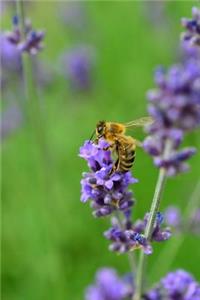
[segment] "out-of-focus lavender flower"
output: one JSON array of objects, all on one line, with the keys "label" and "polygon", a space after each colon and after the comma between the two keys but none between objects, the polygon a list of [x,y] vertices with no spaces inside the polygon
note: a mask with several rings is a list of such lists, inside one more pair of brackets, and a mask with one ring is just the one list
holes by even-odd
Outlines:
[{"label": "out-of-focus lavender flower", "polygon": [[153,289],[146,294],[144,299],[149,300],[162,300],[166,299],[173,300],[196,300],[200,299],[200,284],[187,272],[183,270],[177,270],[177,271],[169,273],[164,278],[160,280],[159,284]]},{"label": "out-of-focus lavender flower", "polygon": [[165,217],[165,223],[171,227],[175,228],[176,229],[180,228],[181,224],[181,213],[179,208],[175,206],[169,206],[165,211],[164,215]]},{"label": "out-of-focus lavender flower", "polygon": [[181,54],[183,62],[184,61],[188,61],[189,59],[193,60],[197,60],[200,59],[200,47],[196,47],[192,45],[186,40],[182,40],[180,47]]},{"label": "out-of-focus lavender flower", "polygon": [[1,127],[0,133],[1,139],[4,139],[18,128],[22,122],[22,115],[19,109],[16,105],[12,105],[6,110],[2,112]]},{"label": "out-of-focus lavender flower", "polygon": [[[149,113],[154,119],[154,123],[148,127],[148,131],[151,135],[144,142],[144,148],[148,153],[154,157],[154,162],[157,167],[167,169],[168,176],[172,176],[184,171],[188,170],[188,166],[186,162],[195,152],[195,148],[185,148],[181,150],[177,150],[184,137],[184,133],[193,129],[200,125],[200,60],[190,59],[179,65],[174,65],[167,71],[161,68],[157,69],[155,76],[155,81],[158,87],[148,93],[149,105],[148,107]],[[164,148],[167,140],[171,140],[172,148],[170,154],[167,158],[163,158]]]},{"label": "out-of-focus lavender flower", "polygon": [[200,208],[198,208],[187,216],[187,218],[184,218],[181,214],[181,212],[179,208],[175,206],[169,206],[165,211],[164,215],[165,217],[165,223],[166,225],[171,227],[177,232],[185,234],[186,233],[197,235],[199,236],[200,234]]},{"label": "out-of-focus lavender flower", "polygon": [[144,295],[143,294],[143,298],[142,299],[146,300],[165,300],[165,298],[163,299],[161,293],[160,289],[156,287],[156,288],[153,289],[148,292]]},{"label": "out-of-focus lavender flower", "polygon": [[86,160],[91,171],[87,173],[83,173],[83,178],[81,181],[82,188],[82,192],[81,201],[85,202],[89,200],[91,201],[91,205],[94,211],[93,214],[98,217],[109,215],[113,212],[118,210],[124,213],[130,211],[130,206],[131,208],[134,202],[132,195],[132,192],[128,190],[130,184],[138,182],[135,178],[133,178],[130,172],[123,173],[117,172],[110,174],[114,163],[111,156],[111,151],[104,149],[109,145],[102,138],[97,145],[91,142],[87,141],[85,143],[80,149],[80,156]]},{"label": "out-of-focus lavender flower", "polygon": [[43,49],[43,40],[45,35],[44,31],[35,31],[31,30],[31,31],[27,33],[26,40],[22,42],[18,45],[18,48],[23,52],[27,52],[33,55],[37,54],[38,52],[39,51]]},{"label": "out-of-focus lavender flower", "polygon": [[7,38],[4,33],[1,33],[0,36],[0,57],[1,61],[2,73],[10,71],[13,72],[20,72],[21,70],[22,65],[21,64],[21,54],[18,48],[11,42]]},{"label": "out-of-focus lavender flower", "polygon": [[[156,284],[154,288],[150,290],[143,294],[142,299],[147,300],[200,300],[200,284],[195,280],[193,276],[184,270],[179,269],[173,272],[169,273]],[[116,300],[131,299],[134,293],[134,287],[133,281],[127,280],[125,276],[120,278],[117,274],[115,270],[110,268],[102,268],[97,272],[96,276],[96,280],[95,284],[90,286],[86,289],[85,298],[87,300]]]},{"label": "out-of-focus lavender flower", "polygon": [[4,92],[8,90],[11,91],[10,84],[14,84],[21,79],[22,65],[21,54],[17,47],[10,42],[6,37],[4,33],[0,33],[0,63],[1,67],[0,82],[2,94],[2,99],[4,96]]},{"label": "out-of-focus lavender flower", "polygon": [[43,40],[45,35],[44,31],[37,31],[33,30],[30,20],[26,20],[25,23],[25,40],[21,31],[20,30],[19,23],[20,21],[17,16],[13,16],[13,30],[9,32],[5,33],[6,38],[14,45],[22,52],[28,52],[29,54],[34,55],[38,53],[42,48],[43,50]]},{"label": "out-of-focus lavender flower", "polygon": [[[13,85],[11,89],[11,84],[15,84],[17,88],[20,87],[19,81],[22,80],[22,55],[21,51],[18,46],[18,42],[16,43],[14,42],[15,38],[8,38],[8,36],[4,31],[0,35],[0,60],[2,69],[0,70],[2,71],[0,76],[2,91],[8,90],[13,90]],[[43,87],[48,85],[50,82],[52,77],[50,69],[48,65],[41,61],[36,60],[35,57],[32,57],[33,61],[33,71],[34,75],[37,79],[38,84]]]},{"label": "out-of-focus lavender flower", "polygon": [[70,50],[62,56],[62,60],[61,58],[62,64],[63,72],[66,76],[69,81],[70,81],[71,87],[75,90],[82,91],[86,91],[90,89],[92,84],[92,71],[94,63],[94,54],[91,48],[82,46],[81,46]]},{"label": "out-of-focus lavender flower", "polygon": [[12,21],[13,25],[12,31],[7,31],[5,34],[6,37],[11,44],[12,42],[12,44],[17,46],[20,42],[22,37],[22,33],[20,31],[19,24],[19,20],[18,16],[14,15],[16,16],[14,16]]},{"label": "out-of-focus lavender flower", "polygon": [[96,280],[95,284],[88,287],[85,294],[85,299],[88,300],[120,300],[127,299],[127,297],[131,296],[133,290],[129,282],[119,277],[114,269],[110,268],[102,268],[97,272],[96,276]]},{"label": "out-of-focus lavender flower", "polygon": [[149,105],[149,112],[155,119],[155,121],[150,128],[150,132],[154,133],[154,132],[158,131],[158,126],[161,126],[162,132],[158,132],[160,136],[172,139],[178,144],[180,143],[182,138],[181,133],[192,129],[200,125],[200,110],[199,106],[200,102],[199,98],[200,94],[200,61],[190,60],[183,64],[175,65],[171,67],[168,71],[162,68],[157,69],[155,75],[155,81],[158,87],[156,90],[152,90],[148,93]]},{"label": "out-of-focus lavender flower", "polygon": [[193,45],[197,45],[200,46],[200,9],[196,7],[193,7],[192,10],[192,19],[184,18],[182,18],[182,24],[184,28],[185,26],[186,31],[187,32],[183,33],[182,37],[185,41],[189,41],[190,45],[195,46]]},{"label": "out-of-focus lavender flower", "polygon": [[[190,168],[186,161],[195,153],[195,149],[191,147],[180,150],[178,149],[184,137],[185,133],[194,129],[200,125],[200,50],[188,43],[189,37],[181,43],[184,54],[184,60],[182,64],[173,65],[169,70],[159,67],[155,73],[155,81],[157,88],[149,91],[147,96],[149,101],[148,109],[149,113],[154,119],[154,123],[147,129],[150,135],[144,142],[144,148],[148,153],[154,157],[154,162],[157,167],[167,169],[167,176],[173,176],[179,173],[187,171]],[[193,12],[194,20],[184,20],[183,22],[192,36],[196,32],[198,32],[200,28],[200,10],[194,7]],[[164,158],[164,149],[166,145],[166,141],[170,141],[171,145],[170,153]]]},{"label": "out-of-focus lavender flower", "polygon": [[[178,270],[175,272],[169,273],[166,277],[161,280],[161,283],[164,289],[165,289],[168,296],[175,300],[178,297],[183,297],[183,299],[192,300],[199,299],[200,295],[200,287],[199,283],[195,282],[195,281],[192,275],[183,270]],[[191,292],[191,288],[193,289],[192,294]]]}]

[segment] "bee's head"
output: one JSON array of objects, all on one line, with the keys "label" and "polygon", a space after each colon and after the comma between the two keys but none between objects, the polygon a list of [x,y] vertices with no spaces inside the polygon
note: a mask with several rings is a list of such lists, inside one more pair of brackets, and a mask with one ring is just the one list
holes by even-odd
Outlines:
[{"label": "bee's head", "polygon": [[99,121],[96,126],[96,135],[98,139],[102,137],[104,137],[105,133],[106,123],[105,121]]}]

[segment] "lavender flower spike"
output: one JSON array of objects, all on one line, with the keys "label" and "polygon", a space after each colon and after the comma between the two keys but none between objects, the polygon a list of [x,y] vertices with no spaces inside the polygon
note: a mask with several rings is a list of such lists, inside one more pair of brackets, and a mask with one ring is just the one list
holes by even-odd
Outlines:
[{"label": "lavender flower spike", "polygon": [[104,233],[104,235],[107,239],[111,241],[111,243],[109,247],[109,250],[114,251],[119,253],[123,253],[135,250],[135,249],[139,249],[141,248],[144,252],[144,253],[148,255],[152,253],[152,248],[150,244],[144,236],[138,229],[134,230],[132,227],[130,228],[126,225],[122,227],[121,225],[115,217],[113,217],[111,221],[112,223],[112,227]]},{"label": "lavender flower spike", "polygon": [[80,46],[70,50],[63,55],[61,59],[62,60],[62,64],[64,68],[63,72],[69,81],[72,88],[73,89],[77,91],[87,91],[91,88],[92,84],[92,77],[91,75],[93,67],[94,61],[94,52],[92,48],[84,46]]},{"label": "lavender flower spike", "polygon": [[200,46],[200,9],[196,7],[193,7],[192,10],[192,19],[182,18],[182,26],[186,28],[186,32],[182,35],[183,40],[188,41],[189,41],[190,45],[195,45]]},{"label": "lavender flower spike", "polygon": [[101,217],[106,215],[110,215],[114,211],[118,210],[124,212],[124,213],[130,210],[134,202],[132,196],[132,192],[128,190],[129,185],[137,182],[137,179],[133,178],[130,172],[125,173],[115,172],[114,174],[110,174],[113,164],[114,163],[111,156],[111,151],[104,149],[109,145],[102,138],[97,145],[87,140],[84,145],[80,149],[80,156],[84,158],[87,162],[91,172],[83,173],[83,179],[81,180],[82,190],[81,201],[84,202],[91,201],[91,206],[94,210],[93,214],[97,217]]},{"label": "lavender flower spike", "polygon": [[[195,149],[191,147],[178,150],[185,133],[194,129],[200,125],[200,59],[195,58],[185,61],[184,64],[174,65],[167,71],[162,68],[157,69],[155,76],[155,81],[158,89],[152,90],[148,93],[149,104],[148,108],[149,114],[153,117],[155,121],[148,129],[150,136],[146,138],[143,145],[145,150],[154,157],[154,162],[157,167],[167,169],[167,176],[173,176],[181,172],[188,170],[188,166],[186,162],[195,152]],[[171,142],[171,150],[167,158],[163,158],[165,144],[167,140]]]},{"label": "lavender flower spike", "polygon": [[176,300],[180,299],[181,300],[199,300],[200,298],[200,284],[196,281],[195,280],[192,275],[183,270],[177,270],[174,272],[172,272],[168,274],[164,278],[160,280],[159,284],[153,289],[148,292],[145,296],[144,299],[149,300],[160,300],[165,299]]},{"label": "lavender flower spike", "polygon": [[31,31],[27,33],[26,40],[22,42],[18,45],[19,50],[23,52],[27,52],[33,55],[37,54],[38,52],[39,51],[43,49],[43,40],[45,35],[44,31],[35,31],[31,30]]},{"label": "lavender flower spike", "polygon": [[26,20],[24,26],[25,33],[22,33],[19,24],[20,21],[17,16],[14,16],[13,21],[13,30],[6,33],[6,37],[11,44],[15,45],[20,52],[27,52],[32,55],[39,53],[37,52],[43,49],[43,41],[45,34],[45,32],[41,30],[40,31],[36,31],[32,29],[32,25],[30,21],[31,20]]},{"label": "lavender flower spike", "polygon": [[124,280],[119,277],[114,269],[108,268],[102,268],[97,272],[96,277],[96,282],[95,284],[88,287],[86,291],[85,298],[87,300],[121,300],[125,299],[132,294],[132,287],[131,287],[129,282],[127,282],[124,278]]},{"label": "lavender flower spike", "polygon": [[165,220],[166,224],[173,227],[174,228],[179,229],[181,225],[181,212],[179,208],[175,206],[168,206],[166,210],[165,211],[164,216],[165,214]]},{"label": "lavender flower spike", "polygon": [[168,227],[164,228],[162,227],[163,221],[163,215],[159,212],[156,217],[156,221],[153,228],[152,237],[149,242],[145,236],[145,230],[149,216],[149,214],[146,214],[143,220],[138,220],[133,224],[131,223],[130,216],[126,217],[124,221],[120,223],[116,217],[111,218],[112,227],[103,234],[107,239],[111,241],[111,245],[109,247],[110,251],[115,251],[121,253],[123,253],[137,249],[142,249],[145,254],[150,255],[153,251],[152,246],[150,242],[160,242],[168,240],[171,236],[171,232]]}]

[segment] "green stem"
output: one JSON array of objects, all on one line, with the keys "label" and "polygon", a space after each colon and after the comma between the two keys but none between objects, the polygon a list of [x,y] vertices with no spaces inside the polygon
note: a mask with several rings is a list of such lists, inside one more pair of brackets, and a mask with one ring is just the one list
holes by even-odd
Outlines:
[{"label": "green stem", "polygon": [[[37,166],[37,177],[42,180],[42,201],[38,202],[35,198],[35,208],[36,218],[40,224],[40,228],[42,235],[43,248],[40,248],[44,250],[46,262],[45,270],[47,270],[51,286],[52,287],[54,283],[58,281],[58,277],[56,278],[52,268],[51,268],[54,257],[51,257],[49,250],[53,253],[52,235],[55,233],[48,230],[51,222],[48,215],[48,209],[52,209],[52,207],[56,198],[57,194],[54,183],[54,175],[51,157],[49,152],[49,148],[46,139],[46,135],[44,117],[42,113],[37,84],[33,71],[33,60],[31,54],[22,52],[22,56],[23,92],[24,107],[27,124],[27,142],[31,137],[33,140],[33,147],[36,146],[34,154],[39,154],[39,157],[40,161]],[[22,0],[16,0],[16,6],[20,24],[20,31],[22,35],[22,40],[26,39],[25,17],[23,2]],[[60,268],[57,264],[55,268]],[[40,220],[37,218],[41,217]],[[41,235],[40,232],[37,234]]]},{"label": "green stem", "polygon": [[16,5],[17,15],[19,18],[20,33],[21,33],[23,39],[25,39],[25,24],[24,11],[23,0],[16,0]]},{"label": "green stem", "polygon": [[[151,239],[152,232],[155,221],[156,215],[158,211],[160,204],[162,194],[165,184],[167,176],[166,175],[166,170],[162,167],[159,172],[158,180],[157,181],[153,199],[152,202],[149,217],[146,228],[145,232],[145,236],[148,241],[152,240]],[[146,265],[146,256],[142,250],[140,254],[137,272],[136,283],[136,288],[135,293],[133,297],[133,300],[140,300],[142,294],[144,282],[144,277]],[[172,144],[170,140],[169,139],[166,143],[164,152],[163,157],[164,159],[168,158],[172,148]]]},{"label": "green stem", "polygon": [[[131,271],[133,275],[135,274],[136,266],[135,260],[135,256],[133,252],[128,252],[128,259]],[[121,228],[122,229],[124,229],[124,226],[121,220],[120,214],[118,210],[117,212],[116,210],[115,215],[118,221]],[[133,277],[134,279],[134,276]]]},{"label": "green stem", "polygon": [[[43,190],[44,188],[45,199],[47,199],[49,204],[53,196],[54,190],[52,174],[53,174],[52,169],[51,159],[48,146],[46,141],[46,137],[44,123],[44,118],[42,114],[37,86],[35,79],[33,66],[33,62],[31,54],[24,52],[21,54],[22,58],[22,66],[23,86],[24,100],[23,98],[24,109],[28,130],[28,138],[31,137],[34,141],[36,151],[39,155],[40,163],[39,162],[40,169],[38,170],[38,174],[41,174],[42,184]],[[24,11],[23,0],[17,0],[16,3],[17,13],[19,18],[20,30],[22,36],[22,40],[26,39],[25,15]]]},{"label": "green stem", "polygon": [[[157,259],[156,262],[150,272],[149,278],[150,278],[152,282],[157,279],[155,277],[159,278],[168,271],[176,256],[178,251],[183,243],[185,239],[185,237],[184,233],[179,233],[176,237],[176,242],[174,242],[174,240],[168,242]],[[199,179],[192,194],[188,202],[188,204],[183,214],[183,222],[184,228],[188,228],[188,215],[190,215],[199,207],[200,201],[199,194],[200,196],[200,181]],[[162,272],[161,274],[161,270],[160,265],[162,265]]]},{"label": "green stem", "polygon": [[[41,105],[37,88],[37,84],[33,75],[33,59],[29,53],[22,53],[22,70],[24,93],[24,104],[25,108],[24,108],[27,121],[30,126],[30,129],[33,134],[40,149],[41,159],[43,163],[45,168],[49,169],[50,164],[50,159],[49,150],[47,146],[45,132],[44,123],[44,119],[41,110]],[[20,31],[22,35],[22,40],[26,39],[25,15],[24,11],[23,0],[16,0],[16,6],[17,12],[19,19]],[[49,176],[49,170],[46,173],[46,180]]]}]

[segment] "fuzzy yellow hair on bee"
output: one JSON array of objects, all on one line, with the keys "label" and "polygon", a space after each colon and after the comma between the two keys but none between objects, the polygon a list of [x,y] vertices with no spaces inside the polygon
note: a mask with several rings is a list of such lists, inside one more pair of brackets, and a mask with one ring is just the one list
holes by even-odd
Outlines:
[{"label": "fuzzy yellow hair on bee", "polygon": [[153,123],[153,119],[150,117],[144,117],[124,124],[120,123],[113,122],[99,121],[96,126],[96,143],[101,138],[103,138],[109,143],[109,147],[106,149],[109,149],[117,154],[117,159],[113,166],[112,172],[118,171],[121,172],[126,172],[130,170],[132,166],[135,159],[135,152],[136,146],[140,144],[137,140],[130,136],[126,135],[127,128],[143,127],[152,123]]}]

